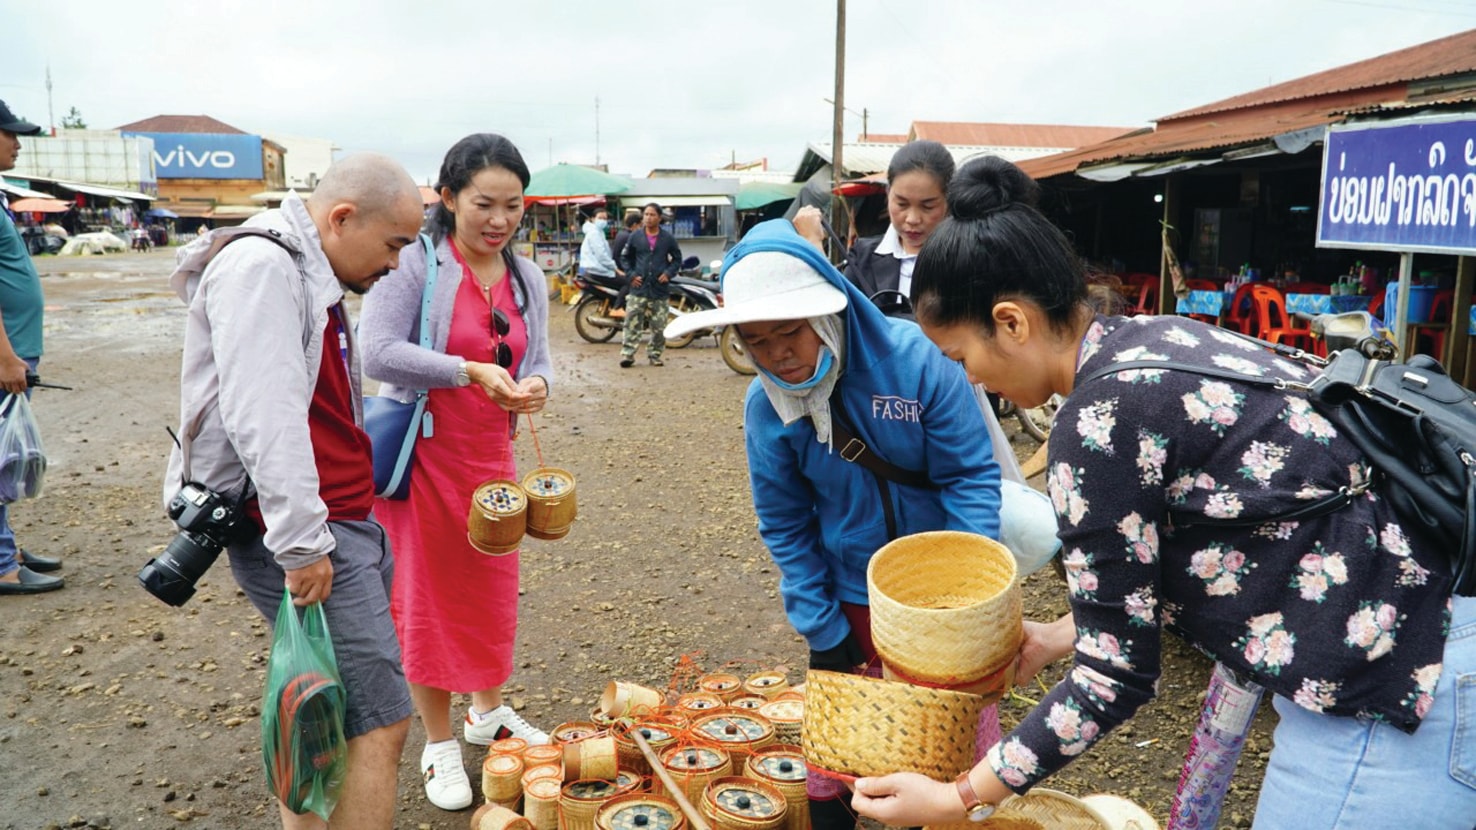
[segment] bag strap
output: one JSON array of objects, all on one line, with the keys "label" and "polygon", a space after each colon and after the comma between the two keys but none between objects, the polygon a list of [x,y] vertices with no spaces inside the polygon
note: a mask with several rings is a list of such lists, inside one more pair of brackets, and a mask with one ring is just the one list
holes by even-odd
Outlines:
[{"label": "bag strap", "polygon": [[[1345,486],[1327,498],[1267,517],[1219,518],[1171,512],[1171,516],[1192,515],[1191,519],[1174,521],[1175,527],[1189,527],[1197,525],[1210,525],[1230,527],[1249,527],[1273,522],[1300,521],[1319,517],[1335,512],[1352,503],[1372,486],[1372,474],[1363,485]],[[1307,390],[1309,386],[1276,378],[1248,375],[1217,367],[1198,366],[1172,360],[1132,360],[1113,364],[1090,374],[1075,383],[1074,390],[1079,389],[1096,380],[1125,371],[1156,370],[1177,371],[1225,380],[1233,383],[1287,390]],[[1248,340],[1268,346],[1280,345],[1243,337]],[[1291,353],[1301,351],[1282,346]]]},{"label": "bag strap", "polygon": [[426,254],[426,282],[422,293],[420,323],[420,346],[427,349],[432,348],[429,331],[429,325],[432,297],[438,274],[438,259],[434,244],[429,235],[422,233],[418,235]]},{"label": "bag strap", "polygon": [[910,486],[926,489],[939,489],[924,472],[902,468],[881,457],[856,435],[849,422],[837,384],[830,398],[832,421],[832,431],[835,445],[840,448],[839,453],[844,460],[859,464],[881,478]]}]

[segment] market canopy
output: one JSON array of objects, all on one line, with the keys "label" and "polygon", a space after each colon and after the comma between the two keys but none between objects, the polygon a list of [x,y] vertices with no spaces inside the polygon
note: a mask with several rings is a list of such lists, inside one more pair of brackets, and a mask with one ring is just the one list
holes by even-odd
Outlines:
[{"label": "market canopy", "polygon": [[776,202],[791,200],[797,196],[803,187],[803,183],[792,182],[782,183],[758,181],[740,184],[738,192],[734,199],[734,205],[737,210],[755,210]]},{"label": "market canopy", "polygon": [[154,218],[164,218],[175,219],[180,218],[178,213],[166,208],[153,208],[146,212],[146,216]]},{"label": "market canopy", "polygon": [[526,198],[541,200],[548,197],[570,199],[577,197],[590,197],[617,194],[628,190],[631,185],[627,179],[584,166],[562,163],[533,173],[525,194]]},{"label": "market canopy", "polygon": [[17,213],[29,213],[33,212],[48,213],[58,213],[68,211],[73,205],[69,202],[51,198],[23,198],[10,203],[10,208]]}]

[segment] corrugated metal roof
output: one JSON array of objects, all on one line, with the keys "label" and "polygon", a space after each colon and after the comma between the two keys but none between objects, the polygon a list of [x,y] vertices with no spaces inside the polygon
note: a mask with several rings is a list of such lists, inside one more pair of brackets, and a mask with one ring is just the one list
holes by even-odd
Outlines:
[{"label": "corrugated metal roof", "polygon": [[1297,99],[1304,99],[1424,79],[1453,76],[1476,71],[1476,29],[1309,75],[1159,118],[1160,126],[1170,121],[1230,110],[1241,109]]},{"label": "corrugated metal roof", "polygon": [[[1179,113],[1158,122],[1155,129],[1145,130],[1071,151],[1020,162],[1021,169],[1038,180],[1064,174],[1094,165],[1133,160],[1168,161],[1182,155],[1211,153],[1250,145],[1300,130],[1342,122],[1351,115],[1387,110],[1456,105],[1476,101],[1476,79],[1459,77],[1476,70],[1476,30],[1457,35]],[[1428,82],[1455,77],[1452,87],[1425,94]],[[1463,53],[1457,56],[1435,54],[1458,49]]]},{"label": "corrugated metal roof", "polygon": [[118,131],[135,132],[215,134],[248,134],[239,129],[206,115],[159,115],[117,127]]},{"label": "corrugated metal roof", "polygon": [[1028,124],[914,121],[908,138],[933,140],[948,145],[995,147],[1033,148],[1060,151],[1101,142],[1134,131],[1136,127],[1118,127]]},{"label": "corrugated metal roof", "polygon": [[733,196],[738,192],[739,184],[737,179],[720,178],[672,177],[632,178],[630,188],[617,194],[624,202],[634,198],[654,197],[657,202],[663,196]]}]

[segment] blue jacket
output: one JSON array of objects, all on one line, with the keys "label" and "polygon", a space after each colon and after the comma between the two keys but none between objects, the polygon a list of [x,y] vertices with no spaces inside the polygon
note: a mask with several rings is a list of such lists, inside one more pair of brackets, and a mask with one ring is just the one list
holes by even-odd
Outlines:
[{"label": "blue jacket", "polygon": [[[755,251],[778,251],[802,258],[848,294],[843,371],[837,387],[856,435],[885,460],[906,469],[926,471],[937,491],[886,482],[895,507],[898,535],[944,529],[971,532],[997,538],[999,529],[1000,476],[982,414],[962,369],[942,355],[914,323],[887,318],[784,219],[756,225],[725,257],[724,274],[732,263]],[[745,406],[746,445],[754,503],[761,535],[781,573],[780,589],[789,621],[815,651],[838,646],[850,629],[839,603],[868,604],[866,569],[872,554],[889,541],[876,478],[864,467],[846,460],[819,441],[809,418],[784,426],[757,379],[748,390]]]}]

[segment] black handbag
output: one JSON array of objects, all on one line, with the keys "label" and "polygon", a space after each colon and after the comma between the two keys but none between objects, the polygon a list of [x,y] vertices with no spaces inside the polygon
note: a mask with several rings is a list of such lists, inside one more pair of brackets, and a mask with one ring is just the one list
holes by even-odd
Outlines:
[{"label": "black handbag", "polygon": [[[1303,392],[1316,410],[1334,423],[1339,432],[1362,451],[1374,472],[1369,485],[1391,504],[1401,521],[1449,553],[1454,594],[1476,596],[1476,395],[1450,378],[1438,361],[1419,354],[1403,364],[1375,358],[1353,348],[1336,351],[1326,360],[1291,347],[1245,338],[1281,355],[1320,368],[1320,374],[1308,383],[1245,375],[1224,369],[1188,365],[1174,361],[1145,360],[1117,363],[1077,381],[1078,388],[1095,379],[1126,370],[1163,369],[1188,372],[1234,382]],[[1346,488],[1333,496],[1277,516],[1234,520],[1194,517],[1197,524],[1243,525],[1317,517],[1342,508],[1361,495],[1364,489]]]},{"label": "black handbag", "polygon": [[[402,500],[409,495],[409,484],[416,442],[421,437],[431,438],[431,417],[426,411],[428,390],[417,390],[414,400],[407,402],[384,396],[368,396],[363,399],[364,430],[371,440],[375,496],[383,498]],[[426,234],[420,234],[420,239],[426,253],[426,281],[422,294],[420,322],[420,346],[430,349],[429,328],[429,312],[438,266],[433,242]]]}]

